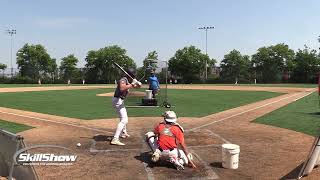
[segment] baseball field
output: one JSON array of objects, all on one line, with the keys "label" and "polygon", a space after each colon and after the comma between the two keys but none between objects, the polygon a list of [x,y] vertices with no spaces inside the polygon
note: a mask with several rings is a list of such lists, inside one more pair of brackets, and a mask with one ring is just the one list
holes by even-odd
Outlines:
[{"label": "baseball field", "polygon": [[[183,171],[178,171],[167,164],[154,164],[149,161],[150,150],[144,142],[144,134],[153,129],[154,125],[162,120],[160,116],[166,108],[128,108],[129,121],[128,128],[131,137],[122,141],[127,145],[122,147],[110,145],[109,141],[115,130],[118,122],[117,115],[111,105],[111,96],[98,96],[105,93],[113,94],[114,85],[105,85],[78,86],[51,85],[0,85],[0,128],[22,135],[27,146],[39,144],[50,144],[63,146],[71,149],[80,158],[71,166],[35,166],[40,179],[65,179],[71,177],[77,179],[282,179],[286,179],[297,173],[297,169],[305,160],[311,147],[314,136],[318,134],[319,120],[320,111],[317,90],[314,85],[301,84],[247,85],[168,85],[168,98],[179,118],[178,122],[186,129],[185,138],[190,151],[194,154],[197,169],[187,168]],[[239,168],[235,170],[226,169],[221,166],[221,147],[222,143],[232,143],[240,145],[240,155]],[[306,179],[318,179],[320,172],[318,167]],[[106,139],[97,139],[97,134],[104,135]],[[80,148],[75,145],[81,143]]]}]

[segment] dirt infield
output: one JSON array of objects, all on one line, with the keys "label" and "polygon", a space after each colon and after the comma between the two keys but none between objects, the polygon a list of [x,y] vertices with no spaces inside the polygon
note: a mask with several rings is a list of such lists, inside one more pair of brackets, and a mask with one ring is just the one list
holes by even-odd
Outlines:
[{"label": "dirt infield", "polygon": [[[199,167],[197,170],[189,169],[179,172],[166,164],[153,164],[148,160],[149,150],[143,141],[145,132],[152,130],[155,123],[160,122],[161,118],[148,117],[138,118],[129,118],[128,128],[132,136],[124,141],[128,146],[123,147],[111,146],[108,141],[101,141],[92,139],[97,134],[103,134],[107,136],[112,136],[118,120],[114,119],[101,119],[86,121],[80,119],[68,118],[5,108],[0,108],[0,119],[38,127],[21,133],[25,138],[27,145],[42,144],[48,144],[61,145],[69,148],[80,157],[73,166],[37,166],[36,169],[41,179],[96,179],[273,179],[288,178],[297,172],[296,169],[305,159],[313,141],[313,137],[300,133],[275,127],[252,123],[251,121],[301,98],[311,93],[315,89],[305,88],[295,88],[232,86],[199,86],[175,85],[168,88],[187,89],[238,90],[283,92],[288,94],[239,107],[200,118],[180,117],[179,122],[186,130],[185,136],[190,149],[195,155],[196,163]],[[221,143],[230,142],[240,145],[240,164],[238,170],[229,170],[221,167]],[[107,86],[87,87],[70,86],[65,88],[61,87],[25,88],[1,88],[0,92],[11,92],[53,90],[59,90],[85,88],[102,88]],[[320,171],[317,167],[307,179],[318,179]],[[78,142],[83,145],[79,148],[75,147]]]}]

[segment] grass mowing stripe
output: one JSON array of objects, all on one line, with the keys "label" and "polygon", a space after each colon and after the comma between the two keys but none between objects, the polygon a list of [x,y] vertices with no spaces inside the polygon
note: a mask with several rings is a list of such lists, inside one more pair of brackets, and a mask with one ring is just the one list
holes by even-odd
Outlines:
[{"label": "grass mowing stripe", "polygon": [[[111,105],[111,97],[107,97],[95,96],[98,94],[109,92],[113,92],[113,89],[92,89],[88,90],[45,91],[37,92],[26,92],[4,93],[0,93],[0,106],[48,114],[84,119],[92,119],[115,118],[117,115]],[[198,90],[189,90],[169,89],[168,91],[169,101],[175,106],[174,110],[178,113],[179,116],[190,117],[201,117],[218,112],[250,103],[274,97],[279,95],[281,93],[265,92],[228,91]],[[129,117],[159,116],[167,109],[161,108],[127,108]],[[129,97],[125,100],[129,103],[132,99]],[[141,101],[140,97],[136,100]]]},{"label": "grass mowing stripe", "polygon": [[0,120],[0,129],[3,129],[10,132],[15,133],[21,132],[27,130],[32,129],[33,127],[21,124],[10,122],[2,120]]},{"label": "grass mowing stripe", "polygon": [[179,116],[190,117],[202,117],[229,109],[255,102],[262,100],[271,98],[280,95],[280,93],[266,92],[260,92],[238,91],[228,91],[224,90],[220,91],[220,90],[216,91],[208,90],[178,90],[170,93],[169,98],[176,107],[175,109],[179,114]]},{"label": "grass mowing stripe", "polygon": [[312,94],[290,104],[255,120],[254,122],[279,127],[296,131],[315,136],[319,135],[320,121],[320,111],[318,97],[318,93],[312,93]]},{"label": "grass mowing stripe", "polygon": [[[0,93],[0,106],[5,107],[48,114],[69,117],[85,119],[91,119],[94,117],[103,118],[105,115],[105,111],[110,103],[109,98],[96,96],[96,94],[99,94],[113,91],[113,89],[95,89],[93,90],[70,90],[27,92]],[[112,113],[111,111],[108,112]]]}]

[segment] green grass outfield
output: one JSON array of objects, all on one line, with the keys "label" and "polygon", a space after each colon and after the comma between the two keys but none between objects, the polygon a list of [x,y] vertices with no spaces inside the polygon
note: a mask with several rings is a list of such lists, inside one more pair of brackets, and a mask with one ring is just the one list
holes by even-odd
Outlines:
[{"label": "green grass outfield", "polygon": [[320,110],[318,98],[318,93],[314,93],[310,95],[288,105],[257,119],[253,122],[284,128],[289,129],[300,132],[315,136],[320,134]]},{"label": "green grass outfield", "polygon": [[10,122],[2,120],[0,120],[0,129],[1,129],[14,133],[16,133],[31,129],[33,128],[33,127],[21,124]]},{"label": "green grass outfield", "polygon": [[313,88],[319,86],[316,84],[300,84],[296,83],[298,84],[280,83],[282,84],[236,84],[238,85],[232,84],[187,84],[193,86],[199,85],[210,86],[248,86],[265,87],[294,87],[309,88]]},{"label": "green grass outfield", "polygon": [[[214,86],[248,86],[267,87],[295,87],[310,88],[317,87],[317,84],[292,84],[284,83],[282,84],[236,84],[238,85],[232,84],[176,84],[179,85],[191,85],[191,86],[195,85]],[[0,88],[17,87],[39,87],[58,86],[84,86],[81,84],[69,84],[71,85],[63,84],[44,84],[40,85],[36,84],[0,84]],[[101,86],[108,85],[106,84],[85,84],[85,86],[97,86],[95,85]],[[161,86],[164,87],[165,83]],[[111,85],[110,83],[109,85]]]},{"label": "green grass outfield", "polygon": [[0,88],[4,88],[17,87],[43,87],[60,86],[103,86],[108,84],[84,84],[86,85],[78,84],[73,84],[67,85],[69,84],[41,84],[43,85],[35,84],[0,84]]},{"label": "green grass outfield", "polygon": [[[0,93],[0,107],[6,107],[42,113],[84,119],[92,119],[109,118],[118,117],[111,105],[111,97],[100,97],[95,95],[108,92],[113,92],[113,89],[95,89],[93,90],[73,90],[51,91],[29,92]],[[170,103],[176,106],[172,109],[178,113],[178,116],[191,117],[200,117],[236,107],[258,101],[274,97],[280,95],[281,93],[266,92],[228,91],[198,90],[185,90],[169,89],[168,94]],[[128,108],[128,112],[129,116],[141,117],[150,116],[158,116],[166,109],[158,108]],[[128,97],[126,100],[128,104],[135,98]]]}]

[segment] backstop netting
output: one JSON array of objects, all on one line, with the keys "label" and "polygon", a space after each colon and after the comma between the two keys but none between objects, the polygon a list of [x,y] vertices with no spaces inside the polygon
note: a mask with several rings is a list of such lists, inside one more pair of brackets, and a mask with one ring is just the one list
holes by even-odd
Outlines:
[{"label": "backstop netting", "polygon": [[138,79],[144,85],[140,88],[138,89],[130,89],[130,91],[128,96],[125,101],[126,107],[138,107],[153,106],[151,105],[145,105],[142,100],[148,97],[146,91],[150,89],[150,77],[151,77],[153,73],[157,78],[160,84],[160,88],[157,93],[155,97],[157,104],[156,106],[161,106],[166,102],[168,101],[167,84],[169,81],[170,74],[167,67],[167,62],[156,60],[158,61],[147,63],[143,68],[143,75],[142,73],[138,74],[137,80]]},{"label": "backstop netting", "polygon": [[23,137],[19,135],[14,134],[7,131],[3,130],[0,129],[0,176],[5,177],[9,177],[11,174],[13,178],[14,178],[18,180],[22,179],[25,180],[36,180],[39,178],[38,177],[33,167],[34,166],[29,165],[27,166],[14,164],[14,162],[13,158],[15,153],[19,150],[26,147],[23,141]]}]

